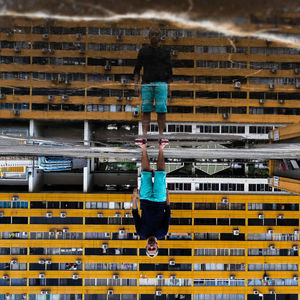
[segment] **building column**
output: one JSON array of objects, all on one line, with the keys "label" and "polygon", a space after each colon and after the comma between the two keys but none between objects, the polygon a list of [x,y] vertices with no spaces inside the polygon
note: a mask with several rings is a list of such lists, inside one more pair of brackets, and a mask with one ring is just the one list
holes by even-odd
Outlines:
[{"label": "building column", "polygon": [[[89,158],[87,161],[87,166],[83,168],[83,192],[86,192],[84,193],[90,192],[92,184],[91,164],[91,160]],[[90,144],[90,128],[89,123],[88,121],[84,121],[84,144],[85,146],[89,146]]]}]

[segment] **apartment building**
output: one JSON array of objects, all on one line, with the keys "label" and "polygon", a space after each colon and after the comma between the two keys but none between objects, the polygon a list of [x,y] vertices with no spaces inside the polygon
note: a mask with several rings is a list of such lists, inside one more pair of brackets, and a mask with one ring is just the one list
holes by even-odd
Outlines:
[{"label": "apartment building", "polygon": [[[0,200],[1,247],[0,266],[0,299],[63,300],[146,300],[163,299],[223,300],[299,299],[299,196],[291,194],[279,186],[269,186],[269,167],[265,161],[209,160],[205,161],[169,160],[167,164],[172,215],[169,233],[164,240],[159,241],[159,255],[152,259],[145,255],[145,243],[136,235],[131,212],[131,188],[139,183],[139,166],[135,161],[125,167],[121,164],[111,171],[101,157],[74,163],[73,158],[1,157]],[[197,28],[179,28],[165,21],[130,20],[118,21],[71,21],[16,18],[0,30],[1,59],[0,118],[0,134],[11,137],[22,137],[22,141],[47,145],[63,145],[70,142],[94,145],[112,135],[122,140],[124,133],[135,135],[141,133],[140,114],[140,99],[134,96],[133,81],[133,70],[138,50],[148,41],[147,37],[150,26],[158,26],[163,33],[162,44],[171,50],[174,75],[168,107],[166,134],[175,139],[177,134],[193,136],[209,135],[208,139],[226,137],[231,146],[247,147],[252,144],[269,142],[268,132],[300,121],[300,76],[299,49],[282,43],[248,37],[233,37]],[[282,35],[297,34],[299,29],[285,29],[286,15],[278,25]],[[157,127],[153,118],[149,135],[157,133]],[[224,140],[215,142],[213,147],[226,146]],[[298,16],[288,17],[298,23]]]}]

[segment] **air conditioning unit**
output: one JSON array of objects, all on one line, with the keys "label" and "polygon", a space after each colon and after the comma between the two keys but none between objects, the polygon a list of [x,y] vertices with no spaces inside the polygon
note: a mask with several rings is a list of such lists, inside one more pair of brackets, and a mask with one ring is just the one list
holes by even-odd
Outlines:
[{"label": "air conditioning unit", "polygon": [[274,230],[270,229],[268,229],[267,232],[269,234],[273,234],[274,232]]},{"label": "air conditioning unit", "polygon": [[63,233],[62,230],[57,230],[58,237],[59,235],[60,237]]},{"label": "air conditioning unit", "polygon": [[27,298],[27,294],[23,294],[22,296],[22,300],[26,300]]},{"label": "air conditioning unit", "polygon": [[239,235],[239,231],[240,230],[237,229],[233,230],[233,234],[234,236],[238,236]]},{"label": "air conditioning unit", "polygon": [[296,89],[300,89],[300,82],[296,82],[296,86],[295,84]]},{"label": "air conditioning unit", "polygon": [[50,54],[54,54],[55,53],[55,49],[51,48],[49,48],[48,51]]},{"label": "air conditioning unit", "polygon": [[110,238],[110,232],[105,232],[104,235],[106,238]]},{"label": "air conditioning unit", "polygon": [[270,277],[268,276],[264,276],[263,279],[265,281],[269,281],[270,279]]},{"label": "air conditioning unit", "polygon": [[9,276],[5,274],[4,274],[2,278],[5,280],[8,280],[9,278]]},{"label": "air conditioning unit", "polygon": [[63,232],[65,233],[70,231],[69,230],[68,228],[63,228]]},{"label": "air conditioning unit", "polygon": [[4,216],[4,212],[2,211],[0,211],[0,217],[3,217]]},{"label": "air conditioning unit", "polygon": [[116,34],[116,40],[118,41],[122,41],[122,34],[118,34],[117,36]]},{"label": "air conditioning unit", "polygon": [[278,68],[274,67],[270,69],[270,72],[274,74],[277,73],[277,69]]},{"label": "air conditioning unit", "polygon": [[116,99],[118,101],[122,101],[123,97],[122,99],[122,96],[117,96]]},{"label": "air conditioning unit", "polygon": [[104,70],[109,71],[111,70],[111,64],[107,61],[104,67]]},{"label": "air conditioning unit", "polygon": [[159,274],[155,277],[158,279],[163,279],[163,275],[161,274]]},{"label": "air conditioning unit", "polygon": [[7,99],[6,98],[6,95],[2,93],[0,95],[0,99],[3,100]]},{"label": "air conditioning unit", "polygon": [[113,289],[108,289],[107,294],[109,295],[113,295]]},{"label": "air conditioning unit", "polygon": [[40,273],[39,275],[39,279],[45,279],[45,274],[44,273]]},{"label": "air conditioning unit", "polygon": [[63,101],[67,101],[69,98],[69,96],[67,95],[62,95],[62,99]]},{"label": "air conditioning unit", "polygon": [[160,290],[156,290],[155,295],[158,296],[162,296],[162,291]]},{"label": "air conditioning unit", "polygon": [[169,103],[173,103],[174,102],[174,98],[170,97],[169,96],[168,101]]},{"label": "air conditioning unit", "polygon": [[48,95],[48,100],[50,101],[54,100],[54,96],[52,95]]},{"label": "air conditioning unit", "polygon": [[45,264],[45,260],[41,259],[37,262],[40,264]]},{"label": "air conditioning unit", "polygon": [[43,295],[47,293],[46,292],[45,290],[41,290],[41,294]]},{"label": "air conditioning unit", "polygon": [[12,259],[11,262],[11,264],[17,264],[18,263],[17,259]]},{"label": "air conditioning unit", "polygon": [[224,197],[222,199],[222,203],[224,204],[228,204],[229,200],[228,202],[228,198]]},{"label": "air conditioning unit", "polygon": [[222,118],[224,119],[228,119],[229,117],[229,113],[225,112],[222,114]]},{"label": "air conditioning unit", "polygon": [[230,275],[230,280],[235,280],[236,278],[236,276],[234,275]]},{"label": "air conditioning unit", "polygon": [[47,54],[49,50],[47,49],[49,48],[42,48],[42,52],[43,54]]},{"label": "air conditioning unit", "polygon": [[175,42],[176,41],[180,38],[179,37],[177,33],[173,33],[172,38]]},{"label": "air conditioning unit", "polygon": [[49,37],[49,35],[47,34],[43,34],[42,37],[44,39],[48,39]]},{"label": "air conditioning unit", "polygon": [[68,217],[67,216],[66,212],[61,212],[60,215],[61,219],[62,218]]},{"label": "air conditioning unit", "polygon": [[134,117],[138,117],[139,115],[139,111],[138,110],[134,110],[133,115]]},{"label": "air conditioning unit", "polygon": [[280,99],[277,101],[281,104],[284,104],[285,102],[285,100],[284,99]]},{"label": "air conditioning unit", "polygon": [[161,36],[161,41],[165,41],[166,40],[166,36],[164,35]]},{"label": "air conditioning unit", "polygon": [[254,291],[253,289],[253,294],[256,295],[260,294],[259,293],[259,291],[255,289]]},{"label": "air conditioning unit", "polygon": [[115,255],[120,255],[121,253],[120,249],[116,248],[115,251]]},{"label": "air conditioning unit", "polygon": [[85,49],[81,48],[80,47],[79,53],[81,54],[85,54]]},{"label": "air conditioning unit", "polygon": [[295,275],[293,276],[293,280],[298,281],[298,277],[299,276]]},{"label": "air conditioning unit", "polygon": [[175,259],[171,259],[170,261],[169,259],[169,265],[170,265],[174,266],[175,264]]},{"label": "air conditioning unit", "polygon": [[67,79],[66,81],[65,79],[65,84],[68,85],[72,84],[71,83],[71,81]]},{"label": "air conditioning unit", "polygon": [[121,213],[117,212],[115,213],[115,217],[121,218],[119,217],[121,217]]},{"label": "air conditioning unit", "polygon": [[82,263],[81,259],[77,259],[76,261],[76,265],[77,263],[78,265]]},{"label": "air conditioning unit", "polygon": [[50,290],[44,290],[44,294],[49,295],[50,294]]},{"label": "air conditioning unit", "polygon": [[102,212],[98,212],[97,215],[97,217],[100,217],[98,218],[103,217],[103,213]]},{"label": "air conditioning unit", "polygon": [[178,50],[172,50],[171,53],[172,56],[178,56]]},{"label": "air conditioning unit", "polygon": [[130,218],[131,216],[131,214],[130,213],[126,213],[123,215],[127,218]]},{"label": "air conditioning unit", "polygon": [[54,231],[50,231],[49,233],[49,237],[55,237],[55,232]]},{"label": "air conditioning unit", "polygon": [[125,234],[125,230],[124,229],[120,229],[119,232],[120,236],[121,235]]},{"label": "air conditioning unit", "polygon": [[277,294],[276,293],[275,290],[270,290],[269,293],[273,295]]},{"label": "air conditioning unit", "polygon": [[176,278],[176,275],[170,275],[170,279],[173,280],[177,279]]},{"label": "air conditioning unit", "polygon": [[277,218],[280,219],[284,219],[284,215],[282,214],[280,214],[280,216],[279,214]]},{"label": "air conditioning unit", "polygon": [[72,277],[72,279],[77,280],[79,277],[79,275],[77,274],[73,274]]},{"label": "air conditioning unit", "polygon": [[258,218],[260,219],[264,219],[264,214],[260,213],[259,215],[258,213]]},{"label": "air conditioning unit", "polygon": [[53,212],[47,212],[46,215],[47,218],[51,218],[53,214],[51,213]]},{"label": "air conditioning unit", "polygon": [[113,274],[113,279],[117,280],[118,278],[119,280],[119,274]]},{"label": "air conditioning unit", "polygon": [[7,294],[9,293],[5,294],[5,300],[10,300],[11,298],[11,294]]},{"label": "air conditioning unit", "polygon": [[269,89],[274,89],[275,88],[275,84],[274,83],[270,83],[269,85]]},{"label": "air conditioning unit", "polygon": [[81,33],[76,33],[75,36],[77,40],[80,40],[82,36]]},{"label": "air conditioning unit", "polygon": [[20,53],[21,52],[21,48],[19,47],[14,47],[15,54],[16,53]]},{"label": "air conditioning unit", "polygon": [[235,83],[234,81],[234,88],[239,89],[241,88],[241,82],[240,81],[236,81]]},{"label": "air conditioning unit", "polygon": [[293,245],[292,248],[294,251],[298,251],[299,247],[298,249],[298,245]]},{"label": "air conditioning unit", "polygon": [[102,249],[106,250],[107,248],[108,250],[108,244],[107,243],[103,243],[102,245]]},{"label": "air conditioning unit", "polygon": [[299,230],[294,230],[294,234],[299,234]]},{"label": "air conditioning unit", "polygon": [[47,259],[46,261],[45,259],[45,264],[49,264],[47,265],[52,264],[52,260],[51,259]]},{"label": "air conditioning unit", "polygon": [[276,249],[274,244],[270,244],[272,245],[269,245],[269,249],[271,250],[275,250]]},{"label": "air conditioning unit", "polygon": [[12,197],[12,201],[18,201],[19,200],[19,196],[17,195],[13,195]]},{"label": "air conditioning unit", "polygon": [[127,80],[125,78],[121,78],[121,83],[124,87],[127,83]]},{"label": "air conditioning unit", "polygon": [[16,109],[15,108],[13,112],[14,116],[19,116],[20,114],[20,110]]},{"label": "air conditioning unit", "polygon": [[265,100],[263,99],[259,99],[259,104],[264,104],[265,102]]}]

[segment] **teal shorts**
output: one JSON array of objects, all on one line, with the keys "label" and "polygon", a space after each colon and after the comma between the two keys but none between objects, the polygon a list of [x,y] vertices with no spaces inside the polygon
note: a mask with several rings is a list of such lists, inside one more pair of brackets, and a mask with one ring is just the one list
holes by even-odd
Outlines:
[{"label": "teal shorts", "polygon": [[141,179],[140,194],[139,192],[140,199],[143,199],[156,202],[162,202],[166,201],[166,172],[164,171],[154,171],[154,184],[152,181],[152,172],[145,171],[141,171]]},{"label": "teal shorts", "polygon": [[153,110],[153,104],[155,98],[155,111],[159,113],[166,113],[167,111],[167,102],[168,88],[168,84],[165,82],[151,82],[153,83],[149,83],[141,84],[142,106],[141,111],[144,112],[152,112]]}]

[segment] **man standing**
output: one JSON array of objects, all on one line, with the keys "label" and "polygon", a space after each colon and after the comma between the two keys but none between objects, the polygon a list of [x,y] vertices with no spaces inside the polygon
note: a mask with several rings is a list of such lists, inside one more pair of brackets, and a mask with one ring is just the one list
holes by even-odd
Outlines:
[{"label": "man standing", "polygon": [[166,178],[165,165],[163,151],[164,147],[169,143],[168,140],[164,139],[159,140],[159,151],[157,163],[157,171],[154,171],[154,184],[152,181],[152,171],[147,153],[147,146],[146,139],[137,139],[135,143],[142,148],[142,164],[141,183],[139,196],[140,198],[140,205],[142,212],[141,218],[138,212],[137,206],[138,200],[138,192],[136,188],[134,189],[132,197],[132,212],[137,234],[143,239],[147,239],[146,250],[146,254],[150,257],[155,257],[158,253],[158,248],[157,239],[163,239],[168,232],[170,220],[170,205],[168,191],[166,188]]},{"label": "man standing", "polygon": [[141,87],[142,109],[141,107],[142,115],[142,123],[143,135],[147,134],[148,129],[151,117],[151,113],[153,110],[153,102],[155,98],[155,110],[157,114],[157,119],[159,134],[163,134],[165,124],[167,108],[167,98],[170,97],[170,89],[169,85],[172,80],[172,69],[170,55],[169,51],[159,45],[161,38],[161,31],[157,28],[151,28],[149,32],[150,45],[146,45],[141,48],[138,54],[138,58],[134,70],[135,92],[137,97],[139,94],[139,81],[141,68],[143,67],[143,74]]}]

